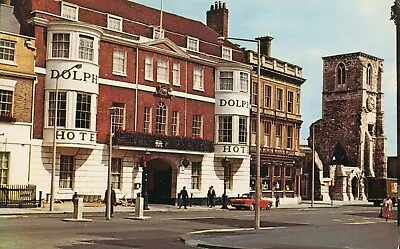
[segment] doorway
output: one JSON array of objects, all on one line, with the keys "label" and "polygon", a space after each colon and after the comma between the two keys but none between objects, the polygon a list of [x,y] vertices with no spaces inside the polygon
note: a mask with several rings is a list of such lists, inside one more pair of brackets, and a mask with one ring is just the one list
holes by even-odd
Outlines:
[{"label": "doorway", "polygon": [[353,179],[351,181],[351,191],[354,198],[354,200],[358,200],[359,194],[359,190],[358,186],[359,182],[357,177],[353,177]]},{"label": "doorway", "polygon": [[173,201],[171,197],[172,169],[171,166],[165,161],[161,159],[152,159],[148,164],[148,185],[149,203],[156,204],[173,204]]}]

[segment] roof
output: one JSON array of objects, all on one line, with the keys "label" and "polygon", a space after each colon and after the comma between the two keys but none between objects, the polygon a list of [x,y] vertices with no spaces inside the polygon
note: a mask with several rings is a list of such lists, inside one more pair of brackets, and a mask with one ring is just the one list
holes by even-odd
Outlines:
[{"label": "roof", "polygon": [[354,53],[349,53],[334,55],[322,57],[323,60],[328,59],[340,58],[351,57],[365,57],[374,60],[378,60],[382,61],[384,60],[375,56],[370,55],[366,53],[360,52],[352,52]]}]

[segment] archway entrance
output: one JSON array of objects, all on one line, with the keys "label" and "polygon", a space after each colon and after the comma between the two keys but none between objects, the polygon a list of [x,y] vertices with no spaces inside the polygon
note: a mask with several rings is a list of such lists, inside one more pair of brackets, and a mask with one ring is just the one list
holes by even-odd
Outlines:
[{"label": "archway entrance", "polygon": [[148,185],[149,203],[168,204],[172,204],[171,193],[172,173],[172,169],[170,165],[165,161],[161,159],[153,159],[147,164],[148,170]]}]

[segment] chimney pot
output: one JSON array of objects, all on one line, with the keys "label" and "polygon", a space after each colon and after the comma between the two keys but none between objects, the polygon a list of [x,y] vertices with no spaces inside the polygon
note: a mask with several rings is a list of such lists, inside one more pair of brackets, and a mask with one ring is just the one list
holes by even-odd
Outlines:
[{"label": "chimney pot", "polygon": [[11,0],[4,0],[4,4],[7,5],[11,5]]},{"label": "chimney pot", "polygon": [[267,55],[265,56],[271,57],[271,42],[274,38],[271,36],[268,35],[256,38],[256,39],[260,41],[260,53],[263,55]]}]

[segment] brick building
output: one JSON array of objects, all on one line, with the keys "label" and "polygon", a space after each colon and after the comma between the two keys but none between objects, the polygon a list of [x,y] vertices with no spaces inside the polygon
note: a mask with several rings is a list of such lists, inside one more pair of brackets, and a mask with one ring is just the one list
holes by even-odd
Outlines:
[{"label": "brick building", "polygon": [[321,193],[321,199],[329,199],[329,185],[332,185],[333,199],[342,200],[366,199],[365,186],[365,177],[387,177],[386,138],[384,134],[383,99],[382,85],[383,63],[382,59],[360,52],[323,57],[323,82],[322,105],[322,118],[311,125],[309,143],[310,149],[314,146],[316,154],[316,170],[315,175],[320,183],[316,185],[316,191]]},{"label": "brick building", "polygon": [[[301,85],[306,81],[302,76],[302,68],[298,66],[271,56],[271,42],[273,38],[269,36],[256,38],[260,40],[261,66],[260,74],[261,88],[261,130],[261,150],[260,154],[261,164],[261,184],[263,196],[272,197],[280,196],[282,201],[300,201],[300,185],[301,169],[300,158],[304,156],[300,149],[300,130],[302,122],[301,117],[300,107]],[[252,158],[255,158],[256,150],[255,145],[256,141],[257,85],[257,54],[252,51],[246,51],[246,59],[249,64],[253,66],[252,91],[251,101],[252,105],[251,132],[251,152]],[[251,187],[254,191],[256,178],[255,173],[255,159],[251,164]]]},{"label": "brick building", "polygon": [[[21,27],[18,21],[13,14],[15,8],[6,1],[5,3],[0,5],[0,108],[0,185],[8,184],[21,185],[27,184],[30,179],[30,168],[27,166],[30,165],[32,149],[31,142],[33,119],[33,101],[34,89],[36,82],[34,71],[35,45],[35,40],[33,37],[21,35],[20,32]],[[4,198],[3,194],[0,194],[0,203]]]},{"label": "brick building", "polygon": [[[58,1],[50,0],[20,0],[12,2],[21,27],[21,34],[35,37],[37,50],[35,64],[37,83],[31,96],[34,102],[34,118],[31,144],[32,150],[30,161],[22,165],[28,169],[27,183],[37,185],[38,190],[48,194],[51,184],[54,125],[56,125],[56,163],[55,178],[57,199],[70,199],[74,191],[80,194],[95,195],[103,194],[106,188],[108,163],[111,154],[111,179],[118,197],[134,198],[146,185],[150,201],[156,203],[174,203],[180,189],[185,185],[195,199],[204,199],[209,186],[213,185],[220,196],[225,185],[228,197],[249,191],[250,167],[249,143],[250,115],[250,84],[251,66],[244,64],[244,51],[226,40],[222,45],[218,40],[219,36],[228,34],[228,8],[220,2],[213,4],[207,14],[207,24],[155,9],[127,0],[115,0],[112,5],[106,0],[93,1],[79,0]],[[229,157],[229,163],[223,166],[221,161]],[[109,147],[110,132],[112,136],[112,150]]]}]

